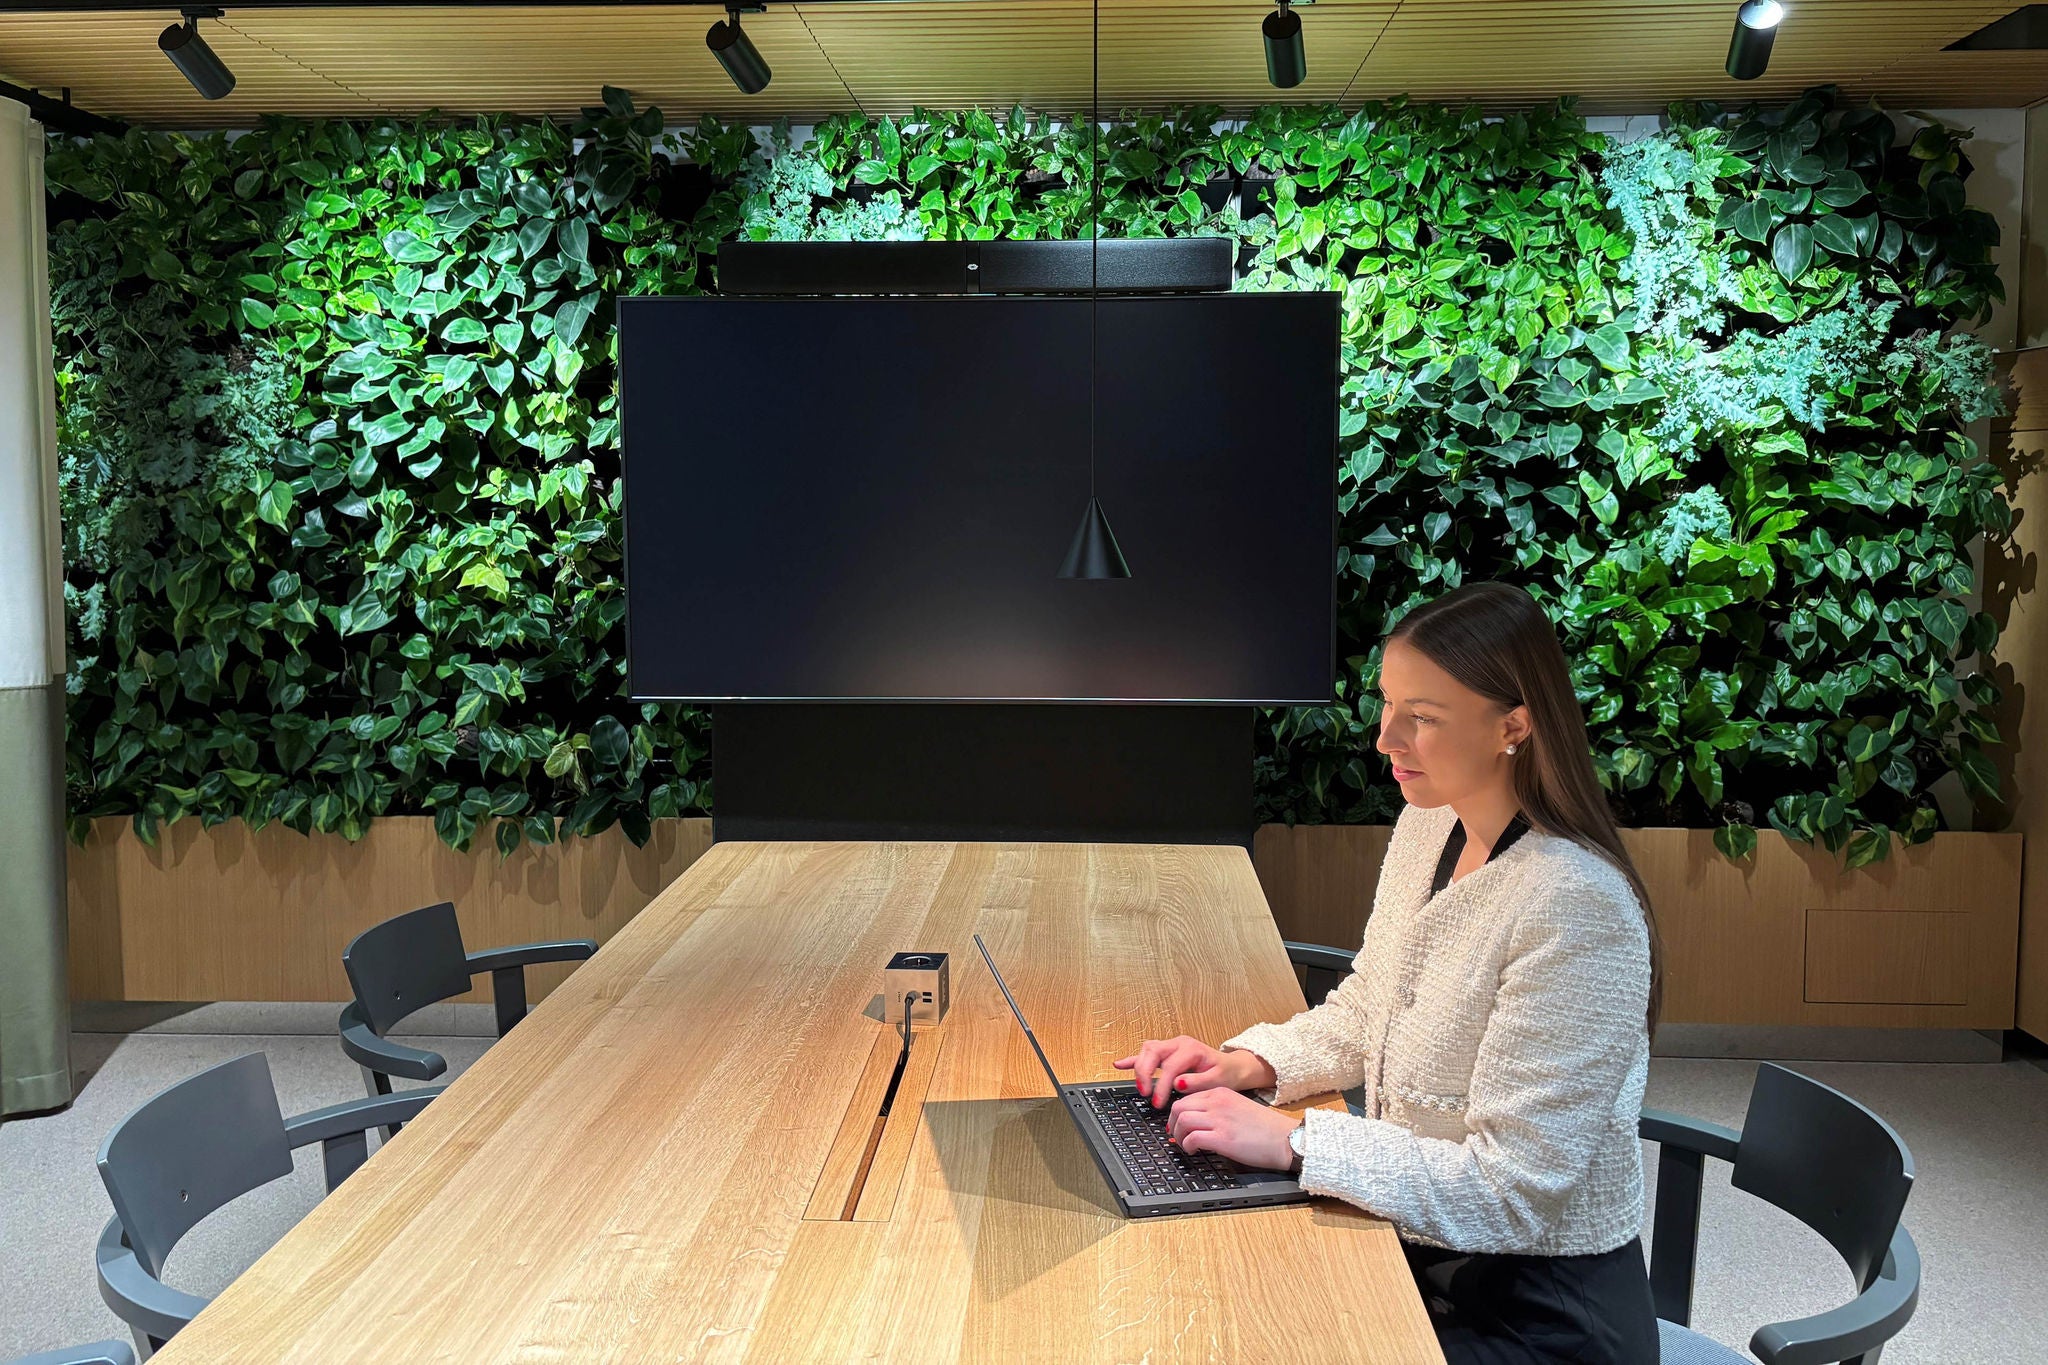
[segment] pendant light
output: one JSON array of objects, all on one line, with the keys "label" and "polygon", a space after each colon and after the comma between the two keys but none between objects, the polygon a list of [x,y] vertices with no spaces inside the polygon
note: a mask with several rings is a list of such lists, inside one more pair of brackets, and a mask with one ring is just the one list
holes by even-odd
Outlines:
[{"label": "pendant light", "polygon": [[1057,576],[1063,579],[1094,580],[1129,579],[1132,575],[1095,492],[1096,366],[1097,312],[1099,300],[1099,18],[1100,0],[1094,0],[1091,60],[1092,89],[1089,128],[1091,183],[1091,274],[1089,328],[1089,497],[1074,537]]}]

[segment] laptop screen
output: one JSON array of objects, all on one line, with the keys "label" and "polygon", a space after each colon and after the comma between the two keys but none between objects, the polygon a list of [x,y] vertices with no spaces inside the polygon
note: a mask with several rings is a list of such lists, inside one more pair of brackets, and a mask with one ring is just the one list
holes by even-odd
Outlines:
[{"label": "laptop screen", "polygon": [[973,936],[974,942],[990,969],[1009,1006],[1026,1035],[1052,1083],[1056,1095],[1062,1093],[1062,1086],[1047,1057],[989,953],[979,933]]}]

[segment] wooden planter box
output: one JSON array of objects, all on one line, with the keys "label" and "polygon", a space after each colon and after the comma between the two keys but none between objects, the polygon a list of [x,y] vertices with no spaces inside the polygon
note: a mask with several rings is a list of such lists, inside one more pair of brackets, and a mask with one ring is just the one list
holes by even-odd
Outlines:
[{"label": "wooden planter box", "polygon": [[[1870,867],[1845,872],[1837,855],[1761,831],[1755,860],[1732,865],[1713,848],[1711,830],[1624,830],[1624,839],[1650,893],[1662,937],[1666,980],[1663,1017],[1666,1023],[1999,1029],[2013,1027],[2023,838],[2015,834],[1946,833]],[[1390,830],[1387,826],[1269,826],[1256,833],[1255,864],[1284,937],[1353,948],[1360,942]]]},{"label": "wooden planter box", "polygon": [[[710,845],[709,819],[661,821],[647,847],[636,849],[617,830],[547,848],[524,847],[507,859],[486,848],[459,855],[442,844],[424,816],[380,819],[362,841],[180,821],[150,850],[118,819],[101,820],[70,861],[71,979],[74,998],[104,1000],[346,1000],[340,950],[359,931],[392,915],[446,898],[457,905],[467,943],[478,947],[560,937],[607,939]],[[1660,829],[1625,833],[1656,906],[1665,949],[1667,1022],[2001,1029],[2013,1026],[2022,837],[2009,834],[1945,834],[1874,867],[1845,873],[1835,857],[1764,832],[1754,863],[1727,864],[1704,831]],[[1284,937],[1347,947],[1360,943],[1389,832],[1387,826],[1265,826],[1256,833],[1254,862]],[[534,999],[562,979],[567,967],[536,969]]]},{"label": "wooden planter box", "polygon": [[[304,836],[275,824],[255,833],[238,821],[203,830],[196,820],[181,820],[166,830],[154,850],[142,844],[124,818],[98,819],[85,845],[69,849],[70,986],[75,999],[179,1001],[345,1001],[351,997],[339,954],[356,933],[396,914],[447,899],[456,905],[466,945],[474,949],[554,938],[608,939],[710,845],[709,818],[662,821],[645,848],[635,848],[616,827],[596,837],[545,847],[524,845],[508,858],[487,847],[460,854],[440,842],[430,817],[389,817],[373,822],[365,838],[353,844],[335,835]],[[568,974],[567,965],[531,969],[529,998],[537,1000]],[[489,999],[486,979],[468,999]]]}]

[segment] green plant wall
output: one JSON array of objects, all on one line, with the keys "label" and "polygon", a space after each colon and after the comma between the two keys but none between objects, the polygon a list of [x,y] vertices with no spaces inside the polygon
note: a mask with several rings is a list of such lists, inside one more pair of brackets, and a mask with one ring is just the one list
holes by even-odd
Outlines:
[{"label": "green plant wall", "polygon": [[[611,298],[715,288],[715,244],[729,238],[1078,237],[1089,230],[1088,130],[1024,111],[830,119],[802,143],[709,123],[680,135],[610,91],[580,122],[272,122],[232,140],[148,134],[50,145],[49,169],[71,637],[70,803],[74,820],[130,814],[145,838],[184,814],[358,834],[381,813],[430,812],[452,844],[487,837],[501,849],[709,807],[705,717],[625,699]],[[1950,330],[1998,298],[1989,217],[1965,204],[1957,130],[1914,130],[1820,91],[1774,112],[1677,109],[1667,133],[1621,147],[1560,105],[1504,119],[1398,101],[1354,111],[1276,106],[1230,123],[1203,109],[1117,121],[1101,134],[1103,230],[1112,235],[1230,234],[1241,243],[1240,289],[1337,289],[1344,295],[1338,679],[1334,706],[1271,712],[1261,727],[1256,783],[1262,819],[1383,820],[1400,799],[1371,745],[1378,638],[1410,607],[1469,578],[1503,577],[1535,590],[1567,639],[1601,772],[1625,821],[1713,827],[1740,854],[1763,822],[1867,860],[1939,826],[1929,786],[1948,771],[1988,793],[1989,679],[1956,671],[1996,642],[1990,619],[1967,613],[1970,541],[2010,526],[1998,478],[1963,435],[1995,402],[1982,346]]]}]

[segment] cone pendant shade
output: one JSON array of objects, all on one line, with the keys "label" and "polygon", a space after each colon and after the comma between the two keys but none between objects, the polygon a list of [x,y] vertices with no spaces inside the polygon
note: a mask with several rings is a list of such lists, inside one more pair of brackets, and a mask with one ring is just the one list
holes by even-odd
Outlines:
[{"label": "cone pendant shade", "polygon": [[1105,580],[1131,578],[1131,573],[1098,500],[1091,496],[1069,550],[1057,576],[1063,579]]}]

